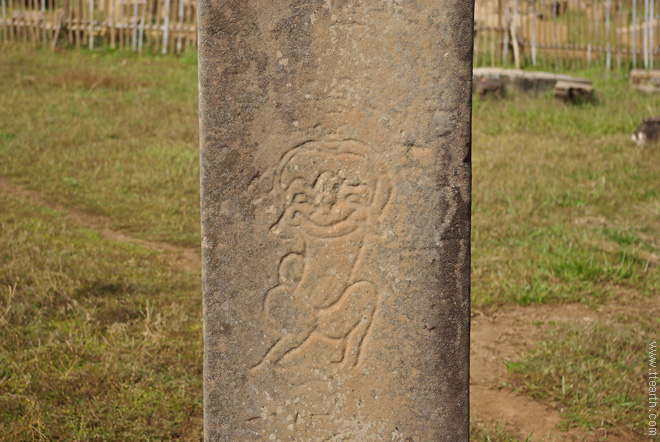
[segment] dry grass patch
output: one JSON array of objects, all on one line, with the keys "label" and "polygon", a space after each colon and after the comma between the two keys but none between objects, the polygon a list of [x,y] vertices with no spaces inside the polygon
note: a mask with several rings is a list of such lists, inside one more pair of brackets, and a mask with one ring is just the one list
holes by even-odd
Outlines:
[{"label": "dry grass patch", "polygon": [[567,323],[555,327],[546,340],[537,344],[532,352],[521,360],[507,364],[515,379],[514,385],[536,398],[554,404],[561,412],[566,426],[577,426],[605,434],[609,432],[631,438],[641,438],[647,434],[645,417],[648,397],[648,387],[645,381],[648,361],[647,354],[649,342],[658,339],[660,309],[630,315],[623,312],[615,321],[597,321],[579,324]]},{"label": "dry grass patch", "polygon": [[199,177],[197,91],[197,66],[195,57],[137,57],[128,53],[93,53],[72,51],[57,55],[48,52],[9,50],[0,54],[0,174],[41,193],[53,200],[92,213],[110,217],[114,230],[123,230],[141,238],[193,246],[199,245]]},{"label": "dry grass patch", "polygon": [[660,106],[654,98],[634,93],[622,79],[594,79],[599,96],[598,103],[579,106],[559,106],[549,96],[533,97],[515,94],[505,101],[475,101],[473,153],[473,299],[476,306],[514,302],[520,304],[573,301],[600,302],[614,295],[618,288],[633,288],[648,295],[660,291],[660,275],[657,258],[660,253],[660,226],[657,208],[660,202],[660,150],[657,146],[639,149],[628,138],[642,117],[654,112],[660,113]]},{"label": "dry grass patch", "polygon": [[0,432],[6,440],[21,441],[26,440],[167,440],[178,439],[199,440],[201,432],[201,375],[202,357],[200,288],[197,275],[185,273],[157,264],[153,253],[134,246],[109,242],[95,232],[67,225],[60,214],[0,194]]}]

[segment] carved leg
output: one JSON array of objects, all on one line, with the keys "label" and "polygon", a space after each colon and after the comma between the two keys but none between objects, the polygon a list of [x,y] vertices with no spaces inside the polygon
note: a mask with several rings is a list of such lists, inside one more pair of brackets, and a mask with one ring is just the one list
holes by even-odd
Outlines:
[{"label": "carved leg", "polygon": [[372,322],[373,318],[373,313],[362,317],[360,323],[348,334],[346,348],[344,355],[343,366],[346,368],[351,368],[356,366],[359,361],[359,359],[362,349],[362,344]]},{"label": "carved leg", "polygon": [[340,299],[332,306],[320,312],[318,329],[321,334],[331,338],[344,340],[346,344],[343,362],[346,366],[355,366],[363,339],[372,321],[377,301],[377,294],[375,286],[371,283],[366,281],[361,281],[348,287]]},{"label": "carved leg", "polygon": [[262,366],[269,363],[274,364],[278,362],[290,352],[300,347],[309,337],[316,327],[311,325],[298,333],[287,333],[282,336],[269,350],[260,363],[253,367],[253,369],[257,369]]}]

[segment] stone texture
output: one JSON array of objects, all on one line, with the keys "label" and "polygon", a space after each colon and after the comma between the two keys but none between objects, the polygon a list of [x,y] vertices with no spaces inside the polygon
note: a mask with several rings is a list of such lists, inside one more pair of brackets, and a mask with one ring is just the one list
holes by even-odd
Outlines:
[{"label": "stone texture", "polygon": [[200,105],[205,363],[204,369],[205,433],[206,441],[468,441],[469,296],[470,244],[472,2],[461,0],[252,0],[204,1],[199,6]]}]

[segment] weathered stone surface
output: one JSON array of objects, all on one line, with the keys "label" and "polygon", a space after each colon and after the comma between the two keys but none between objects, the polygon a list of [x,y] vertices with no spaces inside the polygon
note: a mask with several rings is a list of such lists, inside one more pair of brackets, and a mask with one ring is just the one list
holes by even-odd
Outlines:
[{"label": "weathered stone surface", "polygon": [[472,2],[463,0],[252,0],[204,1],[199,6],[203,270],[205,342],[205,436],[207,441],[468,441],[470,147],[472,35]]}]

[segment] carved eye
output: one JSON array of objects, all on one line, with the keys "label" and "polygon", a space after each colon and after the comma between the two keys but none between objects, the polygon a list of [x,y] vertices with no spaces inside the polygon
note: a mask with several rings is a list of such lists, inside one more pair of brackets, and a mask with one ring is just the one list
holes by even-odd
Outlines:
[{"label": "carved eye", "polygon": [[357,203],[357,204],[361,203],[362,199],[359,195],[355,194],[351,194],[346,197],[346,200],[351,203]]},{"label": "carved eye", "polygon": [[303,194],[296,194],[293,199],[293,203],[296,204],[303,204],[308,202],[308,198],[307,195]]}]

